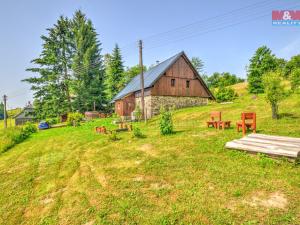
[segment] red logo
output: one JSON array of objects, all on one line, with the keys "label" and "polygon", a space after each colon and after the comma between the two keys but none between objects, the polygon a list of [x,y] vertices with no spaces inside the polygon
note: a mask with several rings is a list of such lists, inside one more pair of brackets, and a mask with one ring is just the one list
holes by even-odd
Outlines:
[{"label": "red logo", "polygon": [[272,13],[272,18],[273,22],[275,20],[300,20],[300,10],[273,10]]}]

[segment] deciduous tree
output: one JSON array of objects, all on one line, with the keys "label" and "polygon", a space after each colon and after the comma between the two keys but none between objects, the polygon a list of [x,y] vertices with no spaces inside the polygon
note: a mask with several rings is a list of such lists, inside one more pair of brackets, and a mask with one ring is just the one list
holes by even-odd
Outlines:
[{"label": "deciduous tree", "polygon": [[248,89],[249,93],[255,93],[255,94],[264,92],[264,88],[262,80],[263,75],[268,72],[270,71],[274,71],[278,66],[278,60],[268,47],[264,46],[258,48],[255,53],[253,57],[250,60],[250,64],[248,68]]},{"label": "deciduous tree", "polygon": [[262,79],[264,87],[267,102],[269,102],[271,106],[272,112],[272,118],[274,119],[278,119],[278,103],[282,100],[283,100],[286,95],[284,89],[284,87],[282,83],[282,76],[280,72],[278,71],[271,71],[264,74]]}]

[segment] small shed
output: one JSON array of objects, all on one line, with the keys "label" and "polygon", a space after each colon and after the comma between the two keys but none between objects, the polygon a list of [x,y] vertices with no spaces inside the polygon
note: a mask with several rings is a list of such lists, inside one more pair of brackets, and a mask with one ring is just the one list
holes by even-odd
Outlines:
[{"label": "small shed", "polygon": [[17,126],[22,125],[29,121],[30,122],[34,121],[35,120],[34,113],[34,109],[32,105],[30,104],[28,104],[21,112],[14,117],[15,119],[15,125]]},{"label": "small shed", "polygon": [[99,112],[95,111],[87,111],[89,112],[85,112],[85,118],[88,120],[92,120],[98,118],[99,118]]}]

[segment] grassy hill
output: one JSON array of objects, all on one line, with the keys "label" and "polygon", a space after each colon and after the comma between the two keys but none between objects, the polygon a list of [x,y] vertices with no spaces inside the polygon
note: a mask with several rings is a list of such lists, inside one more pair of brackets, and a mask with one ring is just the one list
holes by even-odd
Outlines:
[{"label": "grassy hill", "polygon": [[107,136],[94,133],[94,126],[106,125],[112,128],[111,119],[103,119],[88,123],[78,128],[69,127],[53,129],[39,132],[26,141],[16,146],[9,151],[0,155],[0,224],[181,224],[300,224],[300,167],[283,159],[274,160],[261,155],[257,156],[231,150],[224,149],[224,144],[228,141],[242,136],[236,132],[235,127],[224,131],[206,128],[205,122],[212,110],[222,110],[224,119],[234,121],[238,120],[242,111],[257,111],[257,120],[258,132],[262,133],[300,137],[300,97],[295,95],[280,104],[281,119],[277,121],[271,119],[270,107],[265,103],[264,97],[260,95],[254,100],[248,95],[244,95],[231,104],[224,105],[213,103],[207,106],[177,110],[174,114],[175,134],[163,137],[159,133],[157,117],[146,123],[137,123],[133,126],[139,126],[147,137],[142,139],[133,139],[130,132],[121,133],[117,142],[108,141]]}]

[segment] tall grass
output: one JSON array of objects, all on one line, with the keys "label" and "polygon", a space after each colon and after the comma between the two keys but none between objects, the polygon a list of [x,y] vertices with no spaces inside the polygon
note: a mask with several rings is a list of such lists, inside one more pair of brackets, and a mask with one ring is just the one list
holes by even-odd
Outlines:
[{"label": "tall grass", "polygon": [[17,144],[21,143],[23,141],[28,138],[31,134],[37,132],[37,129],[35,125],[30,123],[26,123],[22,128],[18,127],[10,127],[6,129],[1,129],[0,132],[0,154],[8,150]]}]

